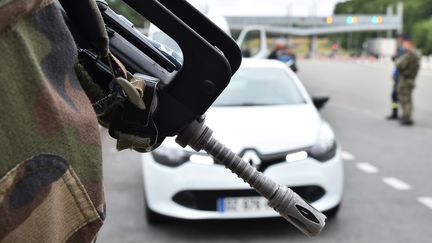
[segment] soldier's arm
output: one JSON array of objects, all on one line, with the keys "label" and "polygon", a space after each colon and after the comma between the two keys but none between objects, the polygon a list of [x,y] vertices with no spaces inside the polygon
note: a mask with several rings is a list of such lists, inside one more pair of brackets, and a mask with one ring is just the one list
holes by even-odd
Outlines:
[{"label": "soldier's arm", "polygon": [[402,57],[396,59],[396,67],[398,70],[402,70],[406,69],[409,63],[409,57],[408,59],[406,54],[404,55],[400,56]]}]

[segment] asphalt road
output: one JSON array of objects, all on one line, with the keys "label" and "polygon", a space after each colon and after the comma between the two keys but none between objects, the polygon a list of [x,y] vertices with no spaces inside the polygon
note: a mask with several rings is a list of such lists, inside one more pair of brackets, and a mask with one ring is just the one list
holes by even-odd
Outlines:
[{"label": "asphalt road", "polygon": [[415,127],[402,127],[396,122],[385,121],[384,117],[390,112],[390,80],[391,66],[380,64],[362,64],[338,62],[301,61],[299,65],[300,71],[299,75],[311,94],[327,94],[332,98],[322,111],[322,116],[333,126],[344,150],[346,182],[343,205],[337,217],[329,222],[319,237],[311,240],[283,221],[273,220],[186,223],[180,222],[154,227],[147,224],[144,218],[140,155],[133,152],[116,152],[114,141],[102,130],[104,148],[105,180],[108,216],[98,238],[98,242],[233,242],[339,242],[343,243],[358,242],[381,242],[386,243],[431,242],[432,236],[432,97],[432,71],[422,71],[418,79],[418,84],[414,94],[416,110],[414,116],[416,123]]}]

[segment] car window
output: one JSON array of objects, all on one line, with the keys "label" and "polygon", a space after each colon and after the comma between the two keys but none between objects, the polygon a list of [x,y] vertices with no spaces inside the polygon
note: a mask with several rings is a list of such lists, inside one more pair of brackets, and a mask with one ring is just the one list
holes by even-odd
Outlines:
[{"label": "car window", "polygon": [[297,85],[288,74],[286,71],[280,68],[257,68],[252,67],[248,68],[240,68],[233,77],[230,83],[214,104],[214,106],[253,106],[276,105],[283,105],[306,104],[305,100]]},{"label": "car window", "polygon": [[245,37],[241,45],[241,47],[242,53],[244,57],[252,57],[259,53],[261,44],[260,34],[260,30],[253,30],[249,32],[248,32]]},{"label": "car window", "polygon": [[152,38],[153,40],[165,45],[174,51],[182,57],[183,56],[182,53],[181,49],[177,43],[169,36],[163,32],[161,31],[156,31],[158,32],[154,32]]}]

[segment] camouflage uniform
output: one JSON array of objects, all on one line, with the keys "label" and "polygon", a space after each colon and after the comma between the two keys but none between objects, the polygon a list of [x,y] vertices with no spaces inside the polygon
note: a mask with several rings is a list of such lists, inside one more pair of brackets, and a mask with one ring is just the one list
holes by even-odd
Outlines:
[{"label": "camouflage uniform", "polygon": [[396,66],[398,70],[400,77],[398,84],[397,91],[398,97],[400,101],[403,113],[402,117],[402,121],[408,122],[412,122],[411,117],[413,108],[412,99],[412,92],[415,87],[415,79],[419,70],[420,66],[420,58],[421,56],[419,52],[415,50],[407,50],[401,57],[396,60]]},{"label": "camouflage uniform", "polygon": [[41,243],[60,242],[92,242],[102,224],[104,216],[104,198],[102,184],[101,146],[97,120],[89,100],[81,88],[74,71],[77,51],[71,35],[67,29],[57,6],[53,4],[53,0],[0,0],[0,115],[0,242],[37,242]]}]

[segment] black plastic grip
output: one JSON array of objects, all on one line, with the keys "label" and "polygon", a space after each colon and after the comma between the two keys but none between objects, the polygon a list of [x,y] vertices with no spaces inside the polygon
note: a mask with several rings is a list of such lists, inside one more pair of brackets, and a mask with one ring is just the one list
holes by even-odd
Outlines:
[{"label": "black plastic grip", "polygon": [[200,12],[195,10],[193,11],[190,10],[194,8],[187,1],[181,0],[177,1],[169,0],[158,0],[162,3],[171,11],[199,34],[205,39],[212,45],[215,46],[222,51],[229,62],[233,73],[237,71],[240,66],[241,62],[241,52],[239,48],[233,48],[232,38],[226,35],[226,33],[220,29],[217,25],[212,22],[204,15]]},{"label": "black plastic grip", "polygon": [[[167,85],[161,88],[159,95],[159,108],[155,116],[161,136],[174,136],[185,126],[203,114],[223,91],[228,84],[234,71],[239,67],[241,60],[241,53],[236,43],[213,23],[202,15],[184,0],[167,1],[147,0],[123,0],[129,5],[176,41],[182,50],[184,58],[183,66],[173,80]],[[197,24],[194,22],[202,22]]]}]

